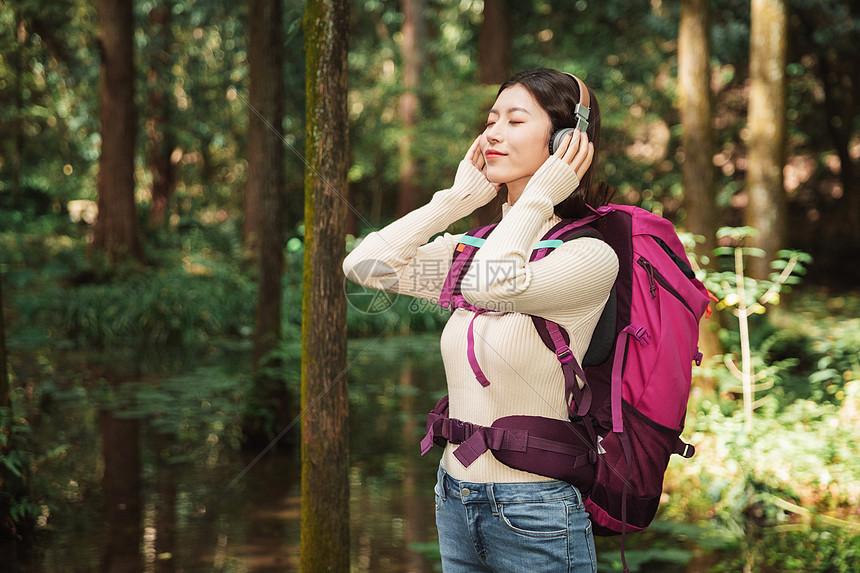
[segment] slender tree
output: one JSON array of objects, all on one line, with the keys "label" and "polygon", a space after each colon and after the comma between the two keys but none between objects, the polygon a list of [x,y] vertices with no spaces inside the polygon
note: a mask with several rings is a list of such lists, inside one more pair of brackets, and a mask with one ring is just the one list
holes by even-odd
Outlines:
[{"label": "slender tree", "polygon": [[[255,209],[246,214],[245,224],[258,268],[258,290],[252,356],[252,368],[255,375],[254,397],[249,402],[253,404],[244,421],[245,447],[255,448],[268,441],[277,429],[266,426],[264,419],[274,419],[276,428],[283,428],[288,422],[289,399],[286,386],[281,377],[271,375],[278,360],[271,355],[281,340],[282,281],[284,269],[283,199],[285,184],[284,147],[281,132],[283,118],[284,82],[283,36],[282,32],[283,12],[281,0],[249,0],[249,52],[250,74],[248,146],[247,150],[248,176],[246,191],[246,207],[253,204]],[[258,415],[261,410],[273,412],[274,416],[270,418]]]},{"label": "slender tree", "polygon": [[402,27],[403,91],[399,103],[399,114],[405,133],[398,142],[400,158],[397,213],[399,217],[413,210],[416,206],[418,165],[412,151],[414,132],[418,117],[419,98],[417,93],[423,66],[423,42],[425,34],[424,7],[424,0],[402,0],[404,19]]},{"label": "slender tree", "polygon": [[122,257],[132,257],[143,260],[138,219],[136,214],[134,168],[136,128],[136,111],[134,99],[133,25],[133,2],[126,0],[98,0],[99,41],[101,56],[99,85],[101,149],[97,187],[99,213],[94,230],[93,246],[107,252],[115,260]]},{"label": "slender tree", "polygon": [[[682,172],[687,230],[705,238],[704,244],[697,244],[696,251],[698,255],[712,256],[718,224],[713,165],[714,145],[712,125],[712,102],[710,86],[709,0],[682,0],[681,6],[678,47],[678,73],[679,101],[684,157]],[[713,321],[704,320],[700,321],[700,346],[705,357],[709,358],[722,353],[718,335],[715,315]],[[714,393],[713,380],[703,380],[708,392]]]},{"label": "slender tree", "polygon": [[678,47],[678,73],[679,101],[684,159],[682,170],[687,230],[705,237],[705,243],[697,247],[697,254],[711,256],[715,244],[715,235],[718,223],[715,193],[713,156],[714,146],[712,123],[712,101],[710,87],[709,1],[705,0],[682,0],[681,7]]},{"label": "slender tree", "polygon": [[750,274],[757,278],[765,278],[768,273],[768,262],[776,257],[777,251],[784,247],[787,233],[787,200],[783,183],[783,169],[785,161],[786,123],[787,10],[785,0],[752,0],[751,7],[750,56],[750,90],[748,120],[748,166],[746,187],[748,198],[746,213],[746,224],[760,231],[755,244],[765,252],[765,258],[754,259],[750,267]]},{"label": "slender tree", "polygon": [[307,0],[304,19],[307,85],[305,220],[305,244],[302,341],[302,499],[301,571],[349,572],[348,412],[346,370],[346,305],[341,267],[345,251],[346,204],[343,199],[347,183],[348,156],[347,71],[349,12],[347,0]]}]

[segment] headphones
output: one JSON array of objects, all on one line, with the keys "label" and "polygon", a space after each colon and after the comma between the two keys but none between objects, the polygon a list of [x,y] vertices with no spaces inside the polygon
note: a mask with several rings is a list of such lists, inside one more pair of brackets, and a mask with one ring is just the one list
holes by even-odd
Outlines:
[{"label": "headphones", "polygon": [[[576,120],[576,128],[583,132],[587,131],[589,124],[588,120],[590,112],[590,98],[588,90],[584,82],[572,74],[563,72],[576,81],[579,87],[580,95],[580,100],[576,105],[574,109],[574,113]],[[549,140],[549,152],[551,156],[556,151],[564,140],[567,135],[574,132],[575,128],[563,128],[554,132]]]}]

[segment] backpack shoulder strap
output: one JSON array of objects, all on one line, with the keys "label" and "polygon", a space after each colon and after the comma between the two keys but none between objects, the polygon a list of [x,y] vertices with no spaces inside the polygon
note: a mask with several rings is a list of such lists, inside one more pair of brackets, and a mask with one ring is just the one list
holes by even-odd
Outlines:
[{"label": "backpack shoulder strap", "polygon": [[453,297],[460,293],[460,286],[464,276],[476,252],[495,228],[496,224],[486,226],[473,229],[463,235],[455,248],[452,258],[452,263],[445,280],[438,302],[440,306],[447,309],[451,307]]}]

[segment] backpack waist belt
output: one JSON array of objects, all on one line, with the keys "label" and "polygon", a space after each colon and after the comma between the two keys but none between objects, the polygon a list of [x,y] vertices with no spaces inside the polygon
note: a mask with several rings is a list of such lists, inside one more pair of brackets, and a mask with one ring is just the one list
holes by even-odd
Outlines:
[{"label": "backpack waist belt", "polygon": [[441,412],[435,409],[427,417],[427,432],[421,443],[421,451],[424,456],[436,444],[442,446],[447,442],[460,445],[454,452],[454,456],[467,468],[481,455],[489,449],[498,460],[512,468],[568,482],[586,491],[590,488],[595,473],[596,453],[590,445],[585,430],[570,422],[535,416],[510,416],[497,419],[492,426],[483,426],[448,417],[446,408]]}]

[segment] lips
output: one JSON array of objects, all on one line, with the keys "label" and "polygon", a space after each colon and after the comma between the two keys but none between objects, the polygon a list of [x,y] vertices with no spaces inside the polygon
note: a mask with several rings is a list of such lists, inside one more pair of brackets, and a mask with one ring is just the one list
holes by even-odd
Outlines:
[{"label": "lips", "polygon": [[498,151],[490,149],[485,152],[485,156],[487,159],[504,156],[505,154],[502,153]]}]

